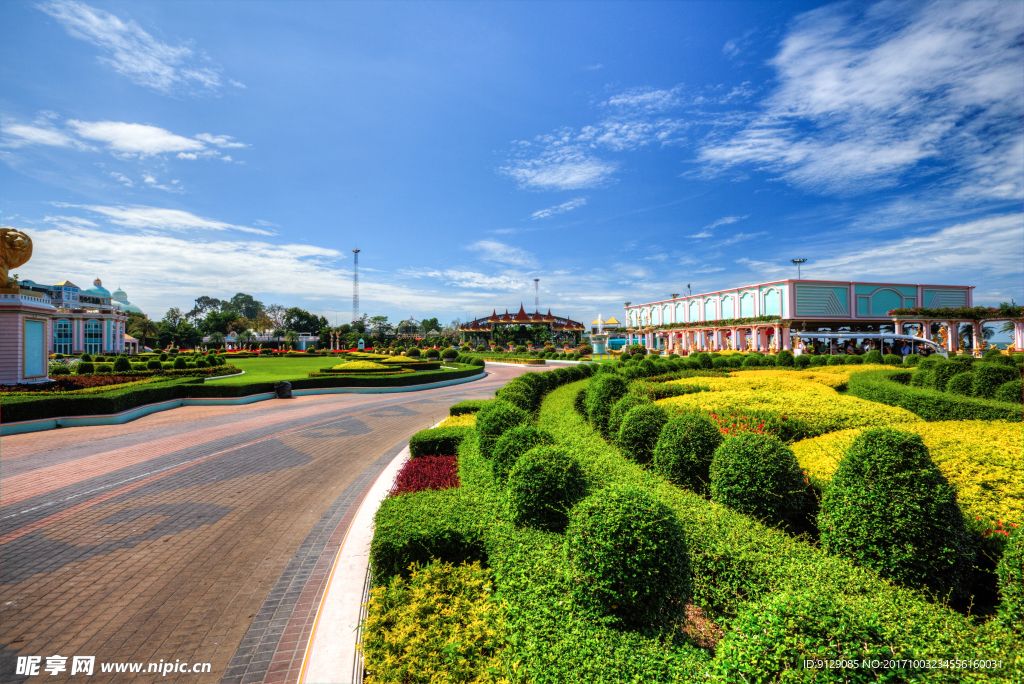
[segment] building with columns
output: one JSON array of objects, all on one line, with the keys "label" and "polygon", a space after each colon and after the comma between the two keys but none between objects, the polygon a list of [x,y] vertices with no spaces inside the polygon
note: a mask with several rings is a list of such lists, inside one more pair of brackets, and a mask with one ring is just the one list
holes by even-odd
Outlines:
[{"label": "building with columns", "polygon": [[[982,324],[1010,320],[1014,325],[1014,348],[1024,349],[1024,320],[1001,316],[992,309],[990,317],[964,311],[973,307],[972,286],[929,285],[841,281],[781,280],[712,292],[689,295],[643,304],[627,304],[625,313],[630,344],[642,344],[649,349],[685,354],[690,352],[727,350],[772,352],[784,349],[792,351],[795,337],[813,338],[813,332],[889,333],[906,334],[940,341],[950,351],[958,351],[965,347],[977,348],[982,344]],[[901,309],[899,315],[889,314]]]},{"label": "building with columns", "polygon": [[126,347],[127,299],[124,291],[118,290],[119,296],[124,296],[123,302],[117,300],[102,284],[100,279],[96,277],[92,287],[85,290],[67,280],[52,286],[41,285],[29,280],[20,281],[22,291],[31,291],[32,295],[40,299],[40,306],[46,306],[49,322],[48,353],[75,354],[112,354],[124,352]]}]

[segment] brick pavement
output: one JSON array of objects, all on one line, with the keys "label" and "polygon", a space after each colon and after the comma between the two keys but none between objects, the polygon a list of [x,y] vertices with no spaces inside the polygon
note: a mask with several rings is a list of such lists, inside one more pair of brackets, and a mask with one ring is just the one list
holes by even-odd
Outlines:
[{"label": "brick pavement", "polygon": [[[291,682],[338,544],[366,487],[413,433],[445,417],[448,405],[469,398],[483,398],[525,369],[495,367],[484,380],[453,387],[390,395],[321,395],[235,407],[188,407],[157,414],[120,426],[73,428],[0,438],[0,679],[4,682],[78,680],[68,675],[72,655],[97,656],[92,682]],[[14,675],[16,656],[68,656],[68,672],[30,677]],[[209,674],[146,674],[147,663],[167,662],[212,663]],[[143,674],[101,673],[100,663],[143,663]]]}]

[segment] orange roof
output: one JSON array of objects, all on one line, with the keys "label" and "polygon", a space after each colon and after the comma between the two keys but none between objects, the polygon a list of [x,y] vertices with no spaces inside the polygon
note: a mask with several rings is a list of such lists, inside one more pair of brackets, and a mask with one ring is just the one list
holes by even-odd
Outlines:
[{"label": "orange roof", "polygon": [[492,314],[487,320],[491,322],[495,322],[501,320],[501,316],[500,318],[496,313],[496,309],[495,309]]},{"label": "orange roof", "polygon": [[521,305],[520,310],[515,316],[512,320],[518,322],[531,322],[531,318],[525,311],[522,304]]},{"label": "orange roof", "polygon": [[546,322],[553,322],[555,321],[555,317],[551,314],[550,307],[546,315],[543,320]]},{"label": "orange roof", "polygon": [[514,317],[509,314],[507,308],[506,311],[504,315],[500,317],[499,321],[505,322],[509,322],[515,319],[514,318]]},{"label": "orange roof", "polygon": [[470,329],[474,330],[478,330],[480,327],[477,321],[474,320],[470,327]]}]

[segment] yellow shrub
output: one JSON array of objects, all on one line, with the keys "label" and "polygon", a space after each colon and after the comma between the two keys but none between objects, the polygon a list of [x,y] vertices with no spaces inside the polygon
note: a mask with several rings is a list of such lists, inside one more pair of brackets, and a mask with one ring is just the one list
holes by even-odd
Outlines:
[{"label": "yellow shrub", "polygon": [[368,673],[366,683],[391,684],[397,682],[441,684],[460,682],[497,682],[497,659],[505,640],[504,605],[492,599],[491,572],[478,563],[455,566],[448,563],[436,563],[421,567],[413,563],[409,580],[396,576],[389,585],[372,589],[360,646]]},{"label": "yellow shrub", "polygon": [[661,400],[659,403],[670,409],[676,407],[688,410],[723,411],[765,411],[801,420],[814,432],[822,434],[855,427],[883,426],[919,422],[920,418],[907,410],[840,394],[826,385],[807,378],[803,371],[743,371],[725,378],[693,378],[674,381],[680,384],[692,385],[697,384],[709,387],[711,391]]},{"label": "yellow shrub", "polygon": [[387,366],[369,361],[352,361],[332,367],[335,369],[340,370],[386,370]]},{"label": "yellow shrub", "polygon": [[438,427],[451,427],[474,426],[476,421],[476,413],[469,413],[456,416],[452,416],[442,421]]},{"label": "yellow shrub", "polygon": [[[1024,471],[1021,461],[1024,450],[1024,431],[1019,424],[996,421],[939,421],[900,425],[894,427],[921,435],[934,461],[941,471],[957,489],[960,505],[966,514],[986,516],[998,520],[1024,523]],[[800,466],[819,481],[829,480],[847,449],[862,430],[851,429],[797,442],[793,448]]]}]

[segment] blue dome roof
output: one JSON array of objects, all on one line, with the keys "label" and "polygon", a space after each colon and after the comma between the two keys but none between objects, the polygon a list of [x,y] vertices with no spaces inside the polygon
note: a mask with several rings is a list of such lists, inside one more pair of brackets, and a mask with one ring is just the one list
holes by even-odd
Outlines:
[{"label": "blue dome roof", "polygon": [[111,298],[110,292],[103,287],[100,279],[96,278],[92,287],[84,292],[97,297]]},{"label": "blue dome roof", "polygon": [[144,313],[140,308],[133,304],[129,303],[125,303],[123,307],[125,311],[132,312],[145,315]]}]

